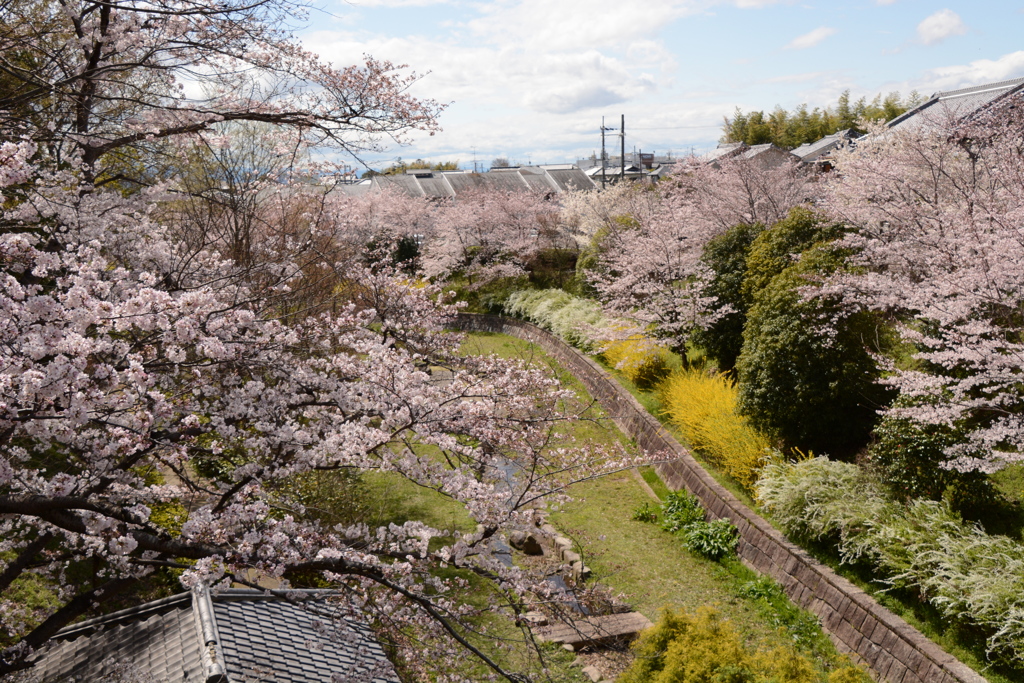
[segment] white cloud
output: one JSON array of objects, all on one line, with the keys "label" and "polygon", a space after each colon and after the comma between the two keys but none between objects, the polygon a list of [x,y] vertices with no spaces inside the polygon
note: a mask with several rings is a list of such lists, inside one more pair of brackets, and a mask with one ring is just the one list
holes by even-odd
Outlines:
[{"label": "white cloud", "polygon": [[529,93],[525,99],[525,104],[534,111],[558,114],[570,113],[586,109],[601,107],[620,103],[625,101],[625,97],[604,86],[596,84],[581,84],[581,85],[555,89],[551,91],[540,93]]},{"label": "white cloud", "polygon": [[814,47],[827,38],[833,35],[837,32],[834,28],[822,26],[815,29],[794,39],[783,48],[786,49],[804,49]]},{"label": "white cloud", "polygon": [[734,0],[734,4],[739,8],[744,9],[755,9],[778,4],[783,0]]},{"label": "white cloud", "polygon": [[876,4],[883,6],[885,6],[895,4],[896,0],[876,0]]},{"label": "white cloud", "polygon": [[949,9],[942,9],[923,20],[917,27],[917,35],[919,40],[926,45],[932,45],[937,44],[950,37],[965,34],[968,30],[967,26],[956,13]]},{"label": "white cloud", "polygon": [[337,65],[357,63],[364,52],[398,64],[405,63],[414,65],[419,73],[429,72],[412,92],[443,102],[465,103],[475,108],[492,107],[497,109],[521,106],[540,112],[565,113],[618,103],[643,96],[656,90],[658,84],[652,75],[638,72],[645,64],[609,57],[594,49],[570,53],[560,53],[493,47],[475,47],[411,38],[367,38],[349,33],[324,31],[305,35],[305,46]]},{"label": "white cloud", "polygon": [[626,50],[626,56],[632,66],[656,67],[664,71],[672,71],[679,66],[674,54],[668,51],[661,41],[641,40],[629,44]]},{"label": "white cloud", "polygon": [[995,60],[984,59],[973,61],[966,65],[955,65],[929,70],[922,79],[907,84],[925,93],[949,90],[1005,80],[1024,76],[1024,50],[1006,54]]},{"label": "white cloud", "polygon": [[699,12],[708,3],[697,0],[649,0],[639,10],[635,4],[612,0],[520,0],[514,3],[497,3],[481,6],[482,16],[466,23],[475,34],[497,45],[514,45],[531,49],[567,51],[611,47],[624,47],[637,40],[651,39],[678,18]]},{"label": "white cloud", "polygon": [[451,4],[451,0],[347,0],[347,3],[357,8],[385,8],[408,7],[420,7],[447,4]]}]

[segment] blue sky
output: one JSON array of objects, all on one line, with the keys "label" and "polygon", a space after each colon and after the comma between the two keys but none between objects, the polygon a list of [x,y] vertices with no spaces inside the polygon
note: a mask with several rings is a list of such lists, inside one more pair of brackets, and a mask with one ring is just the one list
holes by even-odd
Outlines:
[{"label": "blue sky", "polygon": [[378,168],[396,159],[456,160],[472,169],[474,155],[485,166],[498,155],[525,163],[563,163],[599,150],[601,116],[613,127],[626,116],[627,149],[683,154],[715,147],[723,117],[742,110],[832,105],[846,88],[854,98],[897,90],[904,94],[916,89],[923,94],[1024,76],[1024,2],[892,0],[793,2],[768,0],[499,0],[490,3],[454,0],[317,0],[308,26],[298,34],[306,46],[339,66],[357,62],[364,53],[403,64],[424,75],[412,92],[450,104],[440,120],[445,131],[433,136],[415,135],[408,146],[389,145],[385,151],[363,157]]}]

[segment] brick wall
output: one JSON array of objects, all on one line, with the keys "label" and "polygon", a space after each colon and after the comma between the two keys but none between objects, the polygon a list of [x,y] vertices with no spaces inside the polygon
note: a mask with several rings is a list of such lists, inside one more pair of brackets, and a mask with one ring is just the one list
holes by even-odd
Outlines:
[{"label": "brick wall", "polygon": [[748,566],[775,579],[795,603],[815,614],[840,650],[869,667],[875,678],[892,683],[984,683],[984,678],[944,651],[896,615],[883,608],[868,595],[799,548],[720,485],[701,466],[645,409],[595,362],[546,331],[523,321],[495,316],[459,314],[454,326],[462,329],[503,333],[536,343],[576,377],[611,416],[622,431],[648,452],[666,454],[671,460],[655,467],[665,484],[673,489],[685,488],[696,495],[714,518],[729,518],[740,530],[739,555]]}]

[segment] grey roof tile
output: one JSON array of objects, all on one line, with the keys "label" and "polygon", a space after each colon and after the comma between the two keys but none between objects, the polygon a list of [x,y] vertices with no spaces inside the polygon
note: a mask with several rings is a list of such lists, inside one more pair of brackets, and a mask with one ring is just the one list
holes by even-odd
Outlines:
[{"label": "grey roof tile", "polygon": [[520,174],[525,184],[530,191],[541,193],[549,193],[553,191],[559,191],[558,187],[549,176],[549,173],[540,172],[536,173],[528,172],[521,172]]},{"label": "grey roof tile", "polygon": [[200,634],[204,629],[193,610],[213,615],[213,631],[219,640],[221,663],[230,683],[237,683],[255,676],[266,683],[331,683],[335,674],[343,680],[371,672],[374,683],[399,683],[397,676],[383,649],[366,626],[339,611],[323,591],[299,592],[299,600],[290,601],[257,591],[228,590],[208,598],[184,594],[95,619],[64,629],[37,658],[33,676],[42,683],[71,681],[92,682],[109,677],[118,665],[129,664],[147,683],[205,683],[208,673],[203,664]]},{"label": "grey roof tile", "polygon": [[406,174],[390,176],[374,176],[370,185],[363,184],[353,185],[339,184],[330,190],[355,195],[388,187],[401,190],[412,196],[433,198],[458,196],[465,193],[498,191],[503,192],[531,191],[544,193],[568,191],[574,189],[593,189],[595,185],[586,174],[576,168],[542,167],[529,167],[492,170],[486,173],[450,172],[433,172],[427,171],[417,174]]},{"label": "grey roof tile", "polygon": [[935,93],[931,98],[888,123],[889,129],[909,128],[941,124],[947,119],[961,119],[985,108],[1000,98],[1024,90],[1024,77],[986,84],[972,87]]},{"label": "grey roof tile", "polygon": [[557,186],[560,191],[565,192],[575,190],[583,190],[594,189],[596,186],[589,176],[579,169],[555,169],[546,171]]},{"label": "grey roof tile", "polygon": [[425,196],[415,176],[409,175],[379,175],[372,178],[372,184],[374,188],[380,189],[385,187],[389,187],[402,190],[413,196]]},{"label": "grey roof tile", "polygon": [[83,683],[102,680],[112,675],[118,665],[131,664],[153,683],[185,681],[191,683],[202,679],[202,668],[198,655],[198,644],[192,624],[190,602],[184,601],[169,607],[167,611],[125,622],[115,617],[117,613],[108,625],[98,624],[91,631],[73,628],[70,633],[79,635],[65,640],[58,634],[57,639],[42,654],[32,673],[41,682],[77,680]]},{"label": "grey roof tile", "polygon": [[701,156],[700,160],[708,163],[733,156],[742,152],[748,147],[745,143],[741,142],[735,143],[721,143],[713,150]]},{"label": "grey roof tile", "polygon": [[448,197],[453,196],[454,192],[448,183],[444,174],[438,174],[428,177],[417,177],[417,181],[425,196],[430,197]]}]

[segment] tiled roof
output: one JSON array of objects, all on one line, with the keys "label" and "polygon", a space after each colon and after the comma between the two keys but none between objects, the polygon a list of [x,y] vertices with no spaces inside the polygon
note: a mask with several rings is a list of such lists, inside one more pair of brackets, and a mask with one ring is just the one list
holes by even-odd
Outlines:
[{"label": "tiled roof", "polygon": [[1024,91],[1024,78],[1020,78],[960,89],[936,93],[925,102],[889,122],[888,127],[892,129],[940,123],[949,118],[960,119],[986,107],[998,99],[1011,93]]},{"label": "tiled roof", "polygon": [[476,191],[532,191],[544,193],[568,191],[572,189],[593,189],[595,185],[586,174],[576,168],[544,167],[524,167],[492,170],[486,173],[450,172],[435,172],[427,171],[389,176],[379,175],[372,178],[371,185],[338,184],[330,190],[354,195],[389,187],[401,190],[414,197],[450,197]]},{"label": "tiled roof", "polygon": [[421,188],[416,177],[412,175],[397,174],[387,176],[379,175],[372,178],[372,184],[373,188],[388,187],[401,190],[413,196],[419,197],[426,196]]},{"label": "tiled roof", "polygon": [[446,177],[441,174],[437,174],[427,177],[417,177],[416,180],[422,189],[425,196],[432,197],[447,197],[454,196],[454,191],[448,182],[446,182]]},{"label": "tiled roof", "polygon": [[805,162],[811,162],[816,160],[827,153],[835,149],[844,142],[850,139],[854,135],[848,130],[844,130],[831,135],[826,136],[814,142],[802,144],[791,152]]},{"label": "tiled roof", "polygon": [[189,594],[183,594],[162,603],[152,610],[136,609],[115,613],[106,618],[93,620],[62,630],[42,654],[32,671],[32,676],[42,683],[54,681],[101,681],[112,677],[118,667],[127,663],[158,681],[205,681]]},{"label": "tiled roof", "polygon": [[582,190],[593,189],[594,185],[593,181],[582,171],[577,168],[570,169],[556,169],[548,170],[547,174],[551,180],[555,184],[559,191],[564,192],[575,190]]},{"label": "tiled roof", "polygon": [[745,150],[748,146],[741,141],[736,143],[720,143],[717,148],[701,156],[700,160],[704,162],[712,162],[738,154]]},{"label": "tiled roof", "polygon": [[527,190],[549,193],[553,190],[561,193],[570,189],[593,189],[595,185],[588,176],[579,169],[529,167],[494,170],[485,173],[468,173],[460,171],[411,173],[396,175],[375,175],[371,186],[361,185],[339,184],[332,189],[350,195],[360,194],[386,187],[400,189],[414,197],[457,197],[473,191],[522,191]]},{"label": "tiled roof", "polygon": [[765,143],[747,147],[747,148],[737,155],[739,158],[746,159],[752,159],[760,155],[773,150],[774,149],[782,149],[776,147],[771,143]]},{"label": "tiled roof", "polygon": [[537,172],[521,171],[520,175],[526,186],[531,192],[544,193],[549,193],[559,189],[549,177],[552,172]]},{"label": "tiled roof", "polygon": [[109,679],[119,667],[127,667],[138,679],[155,683],[239,683],[254,679],[269,683],[330,683],[334,680],[366,679],[378,683],[399,683],[395,670],[366,626],[349,616],[340,614],[326,591],[289,592],[291,600],[258,591],[228,589],[212,596],[204,588],[68,627],[57,634],[49,647],[40,652],[31,676],[42,683],[78,681],[85,683]]}]

